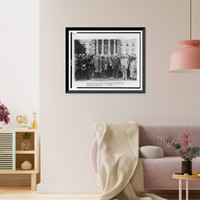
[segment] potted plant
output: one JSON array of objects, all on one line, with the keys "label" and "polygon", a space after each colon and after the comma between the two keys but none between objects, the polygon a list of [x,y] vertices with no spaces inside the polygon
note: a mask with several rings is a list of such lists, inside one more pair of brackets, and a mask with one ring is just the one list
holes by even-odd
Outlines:
[{"label": "potted plant", "polygon": [[[4,122],[4,124],[8,124],[10,121],[10,117],[9,119],[10,112],[9,112],[7,107],[3,104],[0,102],[0,122]],[[0,128],[2,128],[1,126]]]},{"label": "potted plant", "polygon": [[183,139],[183,143],[181,144],[177,142],[177,138],[174,138],[170,136],[167,140],[165,137],[159,136],[158,137],[158,138],[166,143],[168,147],[173,147],[179,154],[182,159],[183,159],[182,164],[182,174],[187,174],[192,175],[192,159],[198,157],[200,154],[200,147],[192,147],[191,140],[189,140],[189,138],[190,134],[185,134],[184,132]]},{"label": "potted plant", "polygon": [[31,137],[31,133],[25,132],[27,133],[25,133],[22,135],[23,141],[21,144],[21,149],[24,150],[30,150],[31,148],[31,142],[30,141]]}]

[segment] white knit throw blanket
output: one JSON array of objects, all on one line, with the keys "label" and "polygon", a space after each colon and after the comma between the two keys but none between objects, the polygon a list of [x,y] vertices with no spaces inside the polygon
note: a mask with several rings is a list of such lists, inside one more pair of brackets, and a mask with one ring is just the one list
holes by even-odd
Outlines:
[{"label": "white knit throw blanket", "polygon": [[112,123],[108,124],[102,123],[95,124],[95,134],[98,144],[97,165],[98,173],[101,183],[103,191],[102,197],[99,199],[104,200],[118,199],[121,200],[165,200],[153,194],[144,193],[143,172],[142,163],[139,158],[139,127],[137,123],[133,122],[128,123]]}]

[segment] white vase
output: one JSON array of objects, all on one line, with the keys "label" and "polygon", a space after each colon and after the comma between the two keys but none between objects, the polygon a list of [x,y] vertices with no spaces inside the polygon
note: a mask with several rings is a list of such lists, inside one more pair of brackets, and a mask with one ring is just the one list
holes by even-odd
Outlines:
[{"label": "white vase", "polygon": [[24,161],[21,165],[21,168],[24,170],[28,170],[32,168],[32,164],[28,161]]}]

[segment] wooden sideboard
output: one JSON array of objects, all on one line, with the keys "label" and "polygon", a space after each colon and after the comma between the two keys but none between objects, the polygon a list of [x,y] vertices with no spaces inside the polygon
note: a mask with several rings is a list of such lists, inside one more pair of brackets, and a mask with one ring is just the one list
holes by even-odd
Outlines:
[{"label": "wooden sideboard", "polygon": [[[2,129],[1,131],[0,129],[0,175],[3,174],[30,174],[31,178],[31,188],[32,190],[36,190],[37,180],[37,176],[40,172],[40,167],[39,163],[40,159],[39,138],[40,138],[38,129],[16,129],[6,130]],[[21,144],[23,141],[22,135],[25,133],[30,133],[31,135],[30,144],[31,142],[31,148],[28,150],[22,150],[21,148]],[[32,168],[28,170],[25,170],[21,169],[21,165],[24,161],[28,161],[32,164]]]}]

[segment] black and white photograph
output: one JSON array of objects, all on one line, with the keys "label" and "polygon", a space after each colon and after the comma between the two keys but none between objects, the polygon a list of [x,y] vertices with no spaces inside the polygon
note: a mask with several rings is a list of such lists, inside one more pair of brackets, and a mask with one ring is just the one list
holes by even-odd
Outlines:
[{"label": "black and white photograph", "polygon": [[66,92],[68,93],[72,92],[77,93],[130,93],[145,93],[145,28],[82,28],[76,28],[66,28]]}]

